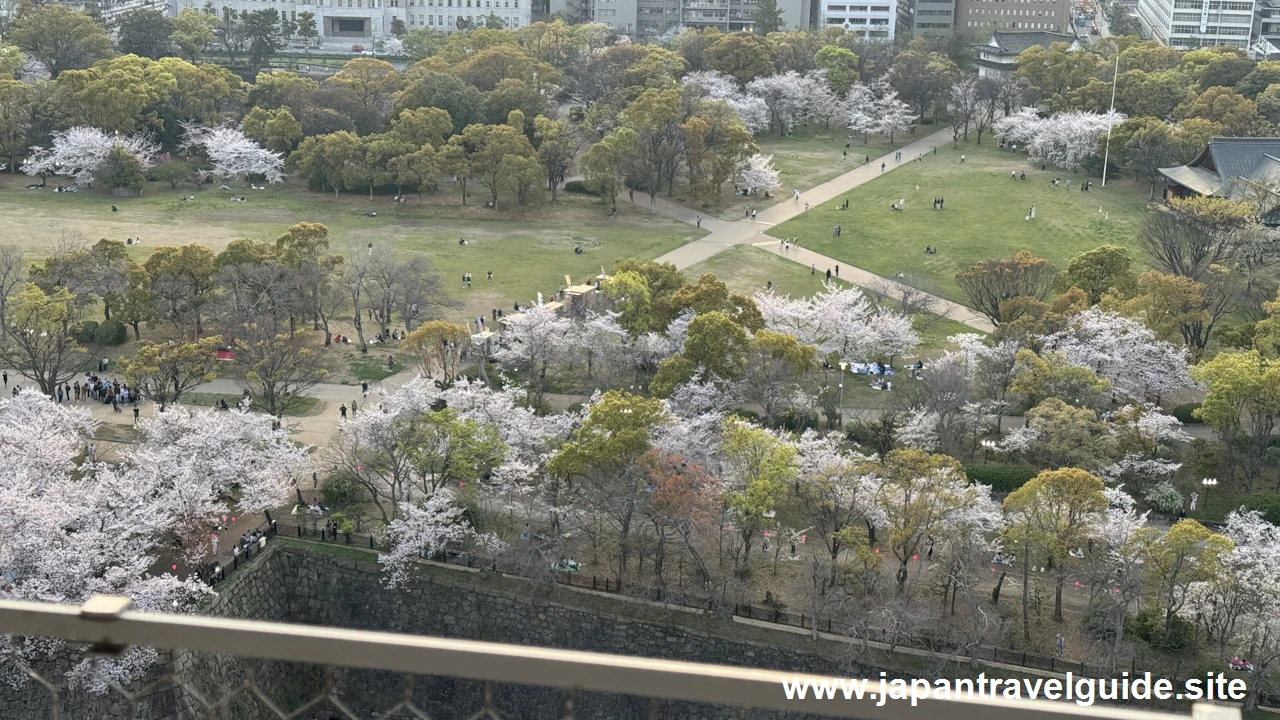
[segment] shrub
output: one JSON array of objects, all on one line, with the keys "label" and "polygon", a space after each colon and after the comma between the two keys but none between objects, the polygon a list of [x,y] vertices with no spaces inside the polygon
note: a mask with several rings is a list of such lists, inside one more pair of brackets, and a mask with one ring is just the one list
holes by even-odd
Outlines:
[{"label": "shrub", "polygon": [[1002,464],[978,464],[965,467],[965,471],[971,482],[990,486],[994,492],[1007,493],[1015,491],[1037,475],[1038,471],[1034,468],[1022,465]]},{"label": "shrub", "polygon": [[1158,512],[1171,515],[1180,511],[1183,507],[1183,498],[1181,494],[1168,480],[1160,482],[1148,489],[1143,497],[1151,507]]},{"label": "shrub", "polygon": [[1200,408],[1200,403],[1187,403],[1173,407],[1171,414],[1177,419],[1184,424],[1201,424],[1202,420],[1194,416],[1193,412]]},{"label": "shrub", "polygon": [[72,338],[83,346],[94,342],[94,336],[99,324],[95,321],[85,321],[72,330]]},{"label": "shrub", "polygon": [[1189,648],[1195,643],[1195,628],[1190,622],[1183,618],[1176,616],[1170,621],[1170,633],[1166,642],[1162,611],[1155,608],[1147,608],[1139,611],[1136,615],[1126,617],[1124,622],[1125,634],[1130,637],[1142,640],[1155,648],[1176,651]]},{"label": "shrub", "polygon": [[121,322],[117,320],[110,320],[99,324],[94,333],[94,342],[99,345],[108,347],[120,345],[126,341],[127,337],[126,326]]},{"label": "shrub", "polygon": [[573,180],[565,183],[564,190],[567,192],[599,196],[600,193],[587,187],[584,181],[580,180]]},{"label": "shrub", "polygon": [[1239,504],[1248,509],[1261,513],[1268,522],[1274,525],[1280,525],[1280,495],[1252,494],[1241,499]]}]

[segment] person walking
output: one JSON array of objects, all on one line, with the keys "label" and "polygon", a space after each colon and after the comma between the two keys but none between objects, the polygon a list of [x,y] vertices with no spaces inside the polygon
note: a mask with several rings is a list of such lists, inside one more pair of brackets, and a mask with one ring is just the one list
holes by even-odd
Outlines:
[{"label": "person walking", "polygon": [[367,381],[363,381],[361,385],[362,392],[363,396],[367,398],[369,390],[369,385]]},{"label": "person walking", "polygon": [[830,268],[829,267],[826,271],[826,280],[829,282],[831,278],[832,273]]},{"label": "person walking", "polygon": [[754,222],[755,221],[757,217],[757,212],[754,208],[751,212],[751,218]]},{"label": "person walking", "polygon": [[351,417],[353,418],[356,416],[358,408],[356,400],[353,400],[350,407]]},{"label": "person walking", "polygon": [[882,174],[884,172],[886,167],[886,163],[882,162],[881,166],[881,170]]},{"label": "person walking", "polygon": [[340,413],[340,420],[346,421],[347,417],[347,412],[348,412],[346,404],[342,404],[339,409]]},{"label": "person walking", "polygon": [[696,220],[696,227],[700,229],[702,219],[700,215],[697,215]]},{"label": "person walking", "polygon": [[4,387],[7,389],[7,385],[9,377],[7,371],[4,371],[2,374]]},{"label": "person walking", "polygon": [[811,276],[815,274],[816,272],[816,264],[811,264]]},{"label": "person walking", "polygon": [[835,266],[835,275],[838,279],[839,277],[839,266],[837,263]]},{"label": "person walking", "polygon": [[491,282],[493,279],[493,271],[488,269],[487,274],[487,281]]},{"label": "person walking", "polygon": [[133,423],[136,427],[137,423],[138,425],[140,413],[140,409],[135,405],[132,410],[133,416]]},{"label": "person walking", "polygon": [[1064,653],[1065,645],[1065,639],[1063,634],[1060,633],[1056,635],[1056,653],[1058,657],[1063,657]]}]

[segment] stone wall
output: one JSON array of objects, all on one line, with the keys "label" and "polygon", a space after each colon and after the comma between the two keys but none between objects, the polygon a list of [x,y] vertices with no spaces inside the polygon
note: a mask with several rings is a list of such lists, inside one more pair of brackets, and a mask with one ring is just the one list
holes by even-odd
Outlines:
[{"label": "stone wall", "polygon": [[[402,590],[387,591],[374,559],[350,551],[342,557],[304,543],[277,541],[247,570],[232,576],[206,610],[210,615],[386,631],[836,675],[878,673],[876,668],[850,666],[838,660],[834,645],[733,625],[710,618],[534,585],[522,580],[427,566]],[[331,692],[358,717],[407,718],[414,716],[394,707],[406,701],[436,720],[469,718],[485,705],[483,684],[451,678],[415,678],[408,688],[403,675],[339,667],[330,674],[323,667],[181,652],[156,671],[152,687],[141,691],[140,717],[159,720],[264,720],[279,717],[253,693],[255,688],[286,713]],[[560,720],[565,716],[565,694],[558,690],[519,686],[495,686],[491,698],[501,718]],[[574,697],[574,717],[643,720],[653,717],[648,699],[590,694]],[[69,717],[125,718],[117,695],[94,698],[68,698]],[[656,718],[730,718],[732,711],[684,703],[660,705]],[[0,693],[0,720],[39,717],[29,711],[41,709],[13,698],[26,712],[10,714],[8,696]],[[335,706],[324,701],[301,716],[315,720],[346,718]],[[753,634],[779,642],[743,639]],[[778,715],[754,713],[747,717],[770,718]]]}]

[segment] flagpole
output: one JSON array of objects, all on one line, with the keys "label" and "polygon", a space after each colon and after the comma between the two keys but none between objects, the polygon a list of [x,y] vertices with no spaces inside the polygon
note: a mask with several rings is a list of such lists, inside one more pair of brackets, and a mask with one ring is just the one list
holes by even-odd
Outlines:
[{"label": "flagpole", "polygon": [[1113,78],[1113,86],[1110,107],[1108,117],[1108,129],[1106,143],[1104,153],[1104,163],[1101,186],[1105,188],[1107,177],[1107,169],[1109,158],[1109,146],[1112,132],[1112,128],[1114,116],[1114,104],[1118,77],[1119,51],[1116,55],[1115,68]]}]

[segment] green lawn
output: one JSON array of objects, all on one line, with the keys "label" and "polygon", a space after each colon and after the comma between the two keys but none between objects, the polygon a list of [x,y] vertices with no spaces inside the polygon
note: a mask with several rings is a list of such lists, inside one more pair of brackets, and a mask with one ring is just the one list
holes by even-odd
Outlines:
[{"label": "green lawn", "polygon": [[[1078,186],[1089,177],[1027,164],[1027,156],[969,142],[953,149],[948,145],[916,162],[909,161],[847,194],[851,207],[845,212],[836,208],[846,195],[768,230],[775,237],[800,237],[802,246],[885,277],[905,273],[909,282],[914,277],[929,290],[957,302],[968,302],[954,282],[954,273],[989,257],[1009,257],[1022,248],[1049,259],[1062,269],[1074,254],[1108,243],[1134,248],[1134,236],[1146,211],[1148,185],[1136,185],[1129,179],[1115,181],[1105,189],[1095,180],[1092,192],[1081,193]],[[1056,177],[1072,181],[1071,188],[1050,189],[1050,181]],[[945,199],[945,211],[934,211],[931,200],[938,195]],[[1009,172],[1025,168],[1027,180],[1010,180]],[[906,201],[902,213],[889,210],[900,198]],[[1036,220],[1024,220],[1032,204],[1036,206]],[[834,225],[842,225],[842,238],[831,237]],[[939,248],[937,255],[924,255],[925,245]],[[1133,258],[1141,266],[1143,257],[1134,249]]]},{"label": "green lawn", "polygon": [[718,202],[712,207],[703,207],[710,214],[727,219],[740,219],[747,205],[760,210],[788,197],[793,188],[806,190],[830,180],[863,164],[867,155],[874,159],[908,143],[915,138],[909,135],[899,135],[892,144],[886,137],[871,135],[866,144],[861,137],[851,141],[847,158],[842,155],[848,133],[842,129],[802,127],[796,129],[793,135],[785,137],[766,132],[754,137],[761,154],[773,155],[773,164],[779,173],[780,187],[775,198],[767,199],[759,195],[749,198],[734,195],[733,183],[726,183]]},{"label": "green lawn", "polygon": [[[691,282],[704,273],[714,273],[730,290],[749,296],[766,289],[767,283],[772,282],[775,293],[797,297],[809,296],[821,290],[823,278],[819,275],[811,275],[809,269],[765,250],[748,245],[733,247],[682,271]],[[961,323],[944,317],[936,317],[918,323],[922,341],[921,350],[940,349],[946,345],[946,338],[956,334],[976,331]]]},{"label": "green lawn", "polygon": [[[597,199],[560,193],[561,204],[521,210],[485,210],[480,187],[463,207],[454,185],[443,182],[440,193],[398,204],[389,197],[346,194],[336,200],[331,193],[309,192],[295,180],[257,192],[242,181],[233,182],[231,192],[207,185],[201,190],[150,183],[141,198],[112,198],[100,191],[87,189],[75,194],[22,188],[31,178],[0,173],[0,222],[15,231],[6,234],[6,242],[20,243],[32,260],[45,254],[52,243],[67,235],[90,243],[104,237],[115,239],[140,238],[141,244],[130,247],[135,260],[142,261],[158,246],[199,242],[218,252],[237,237],[270,242],[292,224],[303,221],[324,223],[330,230],[333,249],[351,254],[391,248],[422,252],[434,261],[448,293],[464,307],[450,316],[457,321],[489,313],[491,308],[533,303],[539,291],[548,296],[562,287],[567,274],[577,284],[624,258],[650,259],[706,234],[698,229],[623,203],[613,219]],[[461,276],[472,272],[472,288],[462,287]],[[230,203],[232,194],[247,196],[247,203]],[[180,200],[187,194],[197,197],[193,203]],[[486,282],[486,272],[493,270],[494,281]],[[377,217],[364,217],[366,211],[377,212]],[[457,244],[465,236],[467,246]]]},{"label": "green lawn", "polygon": [[[233,394],[209,393],[189,393],[182,396],[180,404],[196,407],[211,407],[219,400],[225,400],[231,408],[235,408],[241,400],[241,396]],[[316,398],[308,396],[299,396],[291,405],[284,416],[297,417],[316,415],[323,409],[323,403]],[[251,410],[258,411],[264,411],[256,403],[251,405]]]}]

